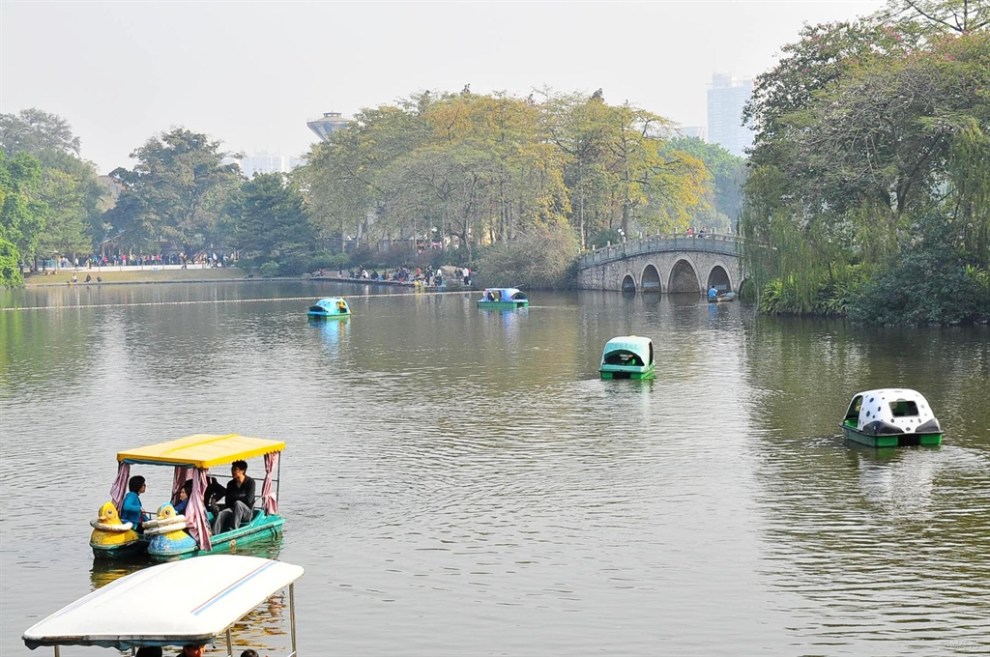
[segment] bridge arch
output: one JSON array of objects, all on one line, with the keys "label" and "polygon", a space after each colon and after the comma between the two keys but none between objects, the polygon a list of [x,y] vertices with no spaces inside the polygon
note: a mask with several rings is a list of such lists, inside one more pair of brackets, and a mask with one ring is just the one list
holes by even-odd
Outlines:
[{"label": "bridge arch", "polygon": [[622,292],[630,292],[635,293],[637,289],[636,283],[632,275],[627,273],[622,280],[621,287]]},{"label": "bridge arch", "polygon": [[656,267],[652,264],[647,264],[643,270],[641,277],[641,288],[643,292],[661,293],[663,291],[660,274]]},{"label": "bridge arch", "polygon": [[693,263],[685,257],[677,260],[671,268],[667,287],[668,293],[699,293],[701,289],[700,277]]},{"label": "bridge arch", "polygon": [[731,278],[725,268],[721,264],[717,264],[709,271],[706,288],[714,287],[721,291],[728,292],[733,290]]}]

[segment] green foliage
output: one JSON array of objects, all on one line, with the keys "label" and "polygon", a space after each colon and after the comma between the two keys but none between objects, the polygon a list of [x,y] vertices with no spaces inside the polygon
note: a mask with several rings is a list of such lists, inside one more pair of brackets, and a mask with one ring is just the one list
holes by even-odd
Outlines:
[{"label": "green foliage", "polygon": [[309,270],[314,243],[313,232],[298,189],[281,175],[282,174],[259,174],[249,181],[245,181],[238,192],[232,196],[228,208],[234,232],[233,239],[240,249],[242,259],[255,265],[270,261],[278,262],[283,273],[289,274],[302,273]]},{"label": "green foliage", "polygon": [[10,242],[0,237],[0,286],[7,287],[19,287],[23,285],[23,280],[20,265],[20,255],[16,247]]},{"label": "green foliage", "polygon": [[35,253],[45,227],[45,218],[48,209],[38,197],[38,192],[41,182],[41,168],[36,158],[26,153],[21,153],[9,158],[0,151],[0,238],[10,242],[22,257],[29,257]]},{"label": "green foliage", "polygon": [[[842,23],[805,29],[802,42],[784,48],[787,55],[776,69],[759,77],[747,114],[758,132],[746,189],[743,231],[748,240],[747,263],[763,294],[762,305],[768,312],[841,313],[848,307],[865,319],[866,300],[876,309],[893,292],[885,287],[908,253],[916,265],[921,255],[945,262],[987,266],[990,228],[990,100],[990,35],[984,30],[948,37],[920,29],[917,21],[884,22],[874,19],[854,24]],[[904,322],[962,322],[969,312],[953,295],[964,284],[958,273],[925,291],[925,311],[903,306]],[[897,311],[894,305],[876,321],[891,323]],[[861,287],[872,276],[878,277],[869,286]]]},{"label": "green foliage", "polygon": [[746,178],[746,160],[733,154],[716,144],[709,144],[700,139],[683,137],[672,140],[671,147],[694,156],[703,162],[711,177],[705,193],[707,202],[694,212],[692,223],[695,229],[707,227],[714,232],[725,233],[734,233],[741,215],[744,197],[743,188]]},{"label": "green foliage", "polygon": [[307,270],[311,272],[323,269],[329,272],[336,272],[340,268],[347,268],[350,261],[350,256],[343,253],[318,253],[311,258]]},{"label": "green foliage", "polygon": [[236,164],[222,164],[228,154],[219,150],[220,142],[212,142],[204,135],[179,128],[150,139],[133,154],[139,161],[133,170],[119,168],[110,174],[124,187],[116,205],[104,216],[123,247],[141,251],[157,251],[164,241],[180,247],[187,253],[229,247],[229,237],[223,229],[222,213],[242,179]]},{"label": "green foliage", "polygon": [[577,239],[571,229],[536,229],[519,236],[516,240],[500,243],[489,248],[477,260],[478,282],[486,286],[514,286],[527,289],[559,289],[573,286],[576,274],[575,262],[578,251]]},{"label": "green foliage", "polygon": [[263,278],[272,278],[278,276],[280,268],[278,263],[273,261],[264,262],[260,267],[260,273]]},{"label": "green foliage", "polygon": [[881,325],[905,324],[920,325],[952,325],[986,319],[990,314],[990,297],[985,286],[980,285],[981,277],[967,271],[966,267],[956,262],[946,262],[944,250],[920,248],[906,253],[896,266],[887,269],[865,286],[850,308],[849,318],[862,322]]},{"label": "green foliage", "polygon": [[33,108],[21,111],[18,115],[0,113],[0,147],[9,155],[20,153],[29,153],[35,155],[45,152],[56,152],[78,156],[80,149],[80,139],[73,135],[68,122],[60,117]]},{"label": "green foliage", "polygon": [[693,208],[703,203],[708,174],[699,158],[669,146],[670,124],[663,118],[632,106],[607,106],[601,94],[558,96],[546,91],[544,103],[497,94],[422,94],[412,100],[361,112],[349,126],[333,134],[328,142],[315,146],[299,176],[304,184],[318,238],[360,239],[368,242],[439,238],[449,247],[462,251],[458,256],[443,255],[456,264],[471,263],[474,249],[515,239],[522,233],[571,225],[582,241],[595,232],[621,227],[628,234],[674,226],[687,227]]},{"label": "green foliage", "polygon": [[24,216],[29,215],[34,227],[28,230],[34,236],[16,241],[24,256],[89,253],[93,247],[94,240],[101,235],[100,206],[104,191],[98,183],[93,164],[79,160],[79,139],[73,136],[68,123],[59,117],[30,108],[16,115],[0,115],[0,146],[6,154],[17,157],[31,156],[38,163],[38,176],[31,193],[32,205],[21,208]]}]

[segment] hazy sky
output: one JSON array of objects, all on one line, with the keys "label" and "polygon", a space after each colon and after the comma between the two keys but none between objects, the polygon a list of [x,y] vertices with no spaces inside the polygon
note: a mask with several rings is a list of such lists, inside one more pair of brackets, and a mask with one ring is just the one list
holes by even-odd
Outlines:
[{"label": "hazy sky", "polygon": [[774,65],[782,45],[795,41],[802,25],[860,17],[883,7],[882,0],[678,1],[628,2],[149,2],[61,2],[0,0],[0,113],[14,113],[33,107],[65,118],[82,143],[82,155],[105,174],[117,166],[134,167],[130,153],[152,137],[176,126],[207,134],[229,151],[302,155],[316,139],[305,123],[331,110],[349,116],[361,108],[391,103],[421,90],[459,91],[468,83],[476,94],[502,91],[521,97],[547,86],[559,92],[603,90],[609,104],[628,102],[688,126],[706,126],[706,91],[715,72],[750,78]]}]

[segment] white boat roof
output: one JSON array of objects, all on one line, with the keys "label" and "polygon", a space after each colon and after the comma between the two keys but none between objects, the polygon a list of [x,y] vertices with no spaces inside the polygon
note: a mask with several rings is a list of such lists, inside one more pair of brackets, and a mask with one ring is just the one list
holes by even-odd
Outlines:
[{"label": "white boat roof", "polygon": [[621,349],[632,351],[643,350],[648,350],[652,340],[648,337],[629,335],[627,336],[617,336],[607,341],[604,349],[605,353]]},{"label": "white boat roof", "polygon": [[28,647],[64,645],[93,645],[127,650],[135,646],[201,644],[209,643],[273,594],[291,584],[304,573],[302,566],[262,558],[229,554],[198,557],[157,565],[134,572],[86,595],[44,619],[25,631],[22,638]]}]

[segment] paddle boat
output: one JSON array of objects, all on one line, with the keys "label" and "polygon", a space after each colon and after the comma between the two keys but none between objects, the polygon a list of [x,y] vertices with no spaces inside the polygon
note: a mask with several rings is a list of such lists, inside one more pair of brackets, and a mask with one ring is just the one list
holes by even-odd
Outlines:
[{"label": "paddle boat", "polygon": [[637,336],[618,336],[607,341],[604,348],[599,369],[601,379],[633,379],[637,380],[650,379],[654,378],[655,360],[653,342],[649,338]]},{"label": "paddle boat", "polygon": [[295,624],[294,585],[305,571],[301,566],[258,557],[235,555],[216,555],[207,558],[162,563],[129,574],[80,598],[27,629],[22,636],[25,645],[32,650],[40,646],[52,646],[57,657],[61,646],[97,646],[130,652],[141,647],[203,645],[214,643],[223,635],[226,640],[226,655],[240,654],[233,647],[232,627],[273,596],[287,588],[290,651],[288,657],[297,657],[297,637]]},{"label": "paddle boat", "polygon": [[941,444],[942,430],[925,397],[917,391],[906,389],[877,389],[856,394],[851,401],[841,426],[845,437],[851,441],[872,447],[893,447],[913,445],[936,446]]},{"label": "paddle boat", "polygon": [[[237,546],[280,535],[285,519],[278,513],[279,457],[286,444],[282,441],[254,438],[233,434],[222,435],[198,434],[117,453],[118,471],[111,489],[111,500],[101,505],[98,518],[92,522],[90,545],[96,559],[118,559],[146,554],[157,560],[203,555],[235,550]],[[212,524],[219,509],[212,504],[207,508],[207,499],[217,495],[221,500],[224,487],[208,475],[210,467],[263,457],[265,474],[249,521],[239,527],[212,534]],[[173,467],[171,501],[160,507],[155,518],[145,518],[140,531],[129,522],[121,522],[120,511],[131,477],[131,465]],[[191,488],[184,514],[177,514],[174,508],[187,481],[191,481]]]},{"label": "paddle boat", "polygon": [[482,298],[477,301],[477,308],[503,309],[525,307],[529,306],[529,301],[525,293],[516,288],[486,288],[483,292]]},{"label": "paddle boat", "polygon": [[351,312],[345,299],[338,297],[328,297],[319,299],[312,305],[308,309],[307,313],[308,317],[318,319],[336,319],[349,317]]}]

